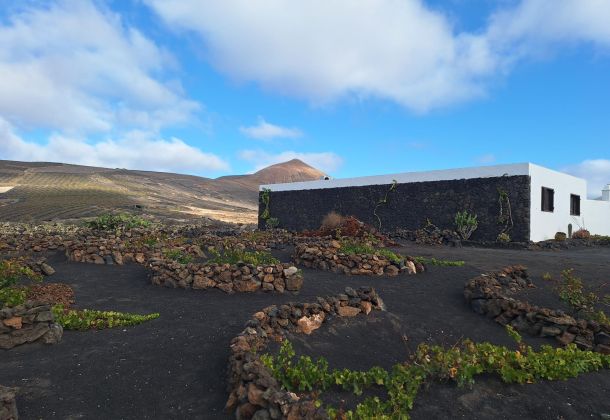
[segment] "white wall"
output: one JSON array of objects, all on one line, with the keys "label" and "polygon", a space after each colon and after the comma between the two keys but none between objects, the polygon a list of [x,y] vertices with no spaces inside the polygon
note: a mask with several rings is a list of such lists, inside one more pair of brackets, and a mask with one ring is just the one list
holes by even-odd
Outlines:
[{"label": "white wall", "polygon": [[584,218],[585,227],[593,234],[606,235],[610,235],[610,201],[587,200],[582,203],[581,213],[583,214]]},{"label": "white wall", "polygon": [[512,176],[529,174],[529,163],[521,163],[519,164],[499,165],[443,170],[439,170],[420,172],[410,172],[386,175],[312,181],[263,185],[259,186],[261,191],[265,188],[275,191],[283,191],[317,189],[344,187],[391,184],[394,179],[399,183],[421,182],[496,177],[507,175]]},{"label": "white wall", "polygon": [[[568,233],[568,225],[572,224],[574,232],[581,227],[588,229],[592,234],[599,234],[606,235],[610,234],[610,202],[601,202],[587,199],[587,186],[585,180],[536,165],[530,163],[531,191],[530,240],[539,241],[554,238],[556,232],[563,232]],[[554,188],[554,212],[541,211],[542,187]],[[572,193],[581,196],[581,216],[570,216],[570,197]]]}]

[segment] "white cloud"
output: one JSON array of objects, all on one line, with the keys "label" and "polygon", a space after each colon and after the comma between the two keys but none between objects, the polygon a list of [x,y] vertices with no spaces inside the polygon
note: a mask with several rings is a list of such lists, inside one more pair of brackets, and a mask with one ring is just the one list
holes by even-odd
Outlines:
[{"label": "white cloud", "polygon": [[292,128],[284,127],[269,123],[262,118],[258,118],[258,125],[247,127],[239,127],[242,134],[255,139],[266,140],[271,140],[277,138],[298,138],[303,136],[302,131],[296,128]]},{"label": "white cloud", "polygon": [[107,10],[102,10],[87,0],[61,0],[48,6],[26,7],[0,22],[0,115],[18,127],[54,130],[73,133],[108,132],[131,128],[157,130],[164,126],[189,120],[200,107],[197,103],[185,98],[177,81],[168,78],[167,73],[175,67],[174,59],[136,29],[124,25],[119,16]]},{"label": "white cloud", "polygon": [[160,139],[149,133],[134,131],[126,134],[126,136],[118,140],[110,139],[89,143],[81,139],[68,137],[56,134],[51,136],[45,144],[38,144],[24,140],[16,134],[8,122],[0,118],[0,158],[9,160],[30,161],[46,161],[78,164],[91,166],[108,167],[184,173],[207,173],[229,169],[229,164],[216,155],[203,152],[199,149],[189,145],[177,138],[165,139]]},{"label": "white cloud", "polygon": [[588,184],[588,192],[590,197],[596,198],[601,196],[601,191],[604,186],[610,183],[610,159],[593,159],[589,160],[585,160],[577,164],[569,166],[563,169],[564,171],[587,180]]},{"label": "white cloud", "polygon": [[239,81],[255,81],[268,89],[318,102],[332,101],[346,96],[365,97],[370,96],[393,100],[417,112],[485,95],[489,82],[506,73],[520,60],[540,53],[541,48],[565,42],[589,42],[602,47],[610,46],[610,8],[607,0],[524,0],[515,6],[491,15],[487,26],[473,33],[458,33],[445,15],[429,8],[420,0],[387,0],[365,1],[341,0],[225,0],[185,0],[178,2],[167,0],[146,0],[171,28],[186,29],[199,34],[208,50],[206,54],[217,68]]},{"label": "white cloud", "polygon": [[239,152],[239,157],[244,160],[253,163],[256,171],[273,164],[285,162],[294,159],[299,159],[308,164],[326,173],[331,173],[340,167],[344,160],[336,154],[331,152],[309,153],[303,153],[292,151],[286,151],[275,154],[259,150],[244,150]]},{"label": "white cloud", "polygon": [[478,163],[485,164],[490,164],[496,161],[496,158],[494,154],[489,153],[477,157],[476,160]]}]

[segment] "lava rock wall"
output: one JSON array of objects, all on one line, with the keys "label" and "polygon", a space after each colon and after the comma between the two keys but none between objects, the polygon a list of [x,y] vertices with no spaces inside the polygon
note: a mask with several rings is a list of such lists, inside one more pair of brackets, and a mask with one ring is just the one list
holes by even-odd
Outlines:
[{"label": "lava rock wall", "polygon": [[[376,211],[381,221],[381,231],[391,232],[399,228],[415,230],[425,225],[427,219],[440,228],[454,228],[454,216],[459,211],[466,210],[477,214],[479,226],[470,239],[478,241],[495,241],[502,228],[498,221],[500,211],[499,190],[506,191],[510,201],[514,226],[510,232],[511,240],[522,242],[529,241],[530,231],[530,188],[531,182],[529,176],[505,176],[485,178],[407,183],[399,183],[394,191],[389,192],[391,184],[319,189],[270,192],[269,209],[271,217],[279,218],[279,227],[291,230],[317,229],[325,215],[332,211],[346,216],[351,215],[368,224],[378,227],[378,220],[374,213],[376,204],[387,195],[387,203],[380,205]],[[264,228],[265,222],[260,216],[265,208],[260,192],[259,197],[259,227]]]}]

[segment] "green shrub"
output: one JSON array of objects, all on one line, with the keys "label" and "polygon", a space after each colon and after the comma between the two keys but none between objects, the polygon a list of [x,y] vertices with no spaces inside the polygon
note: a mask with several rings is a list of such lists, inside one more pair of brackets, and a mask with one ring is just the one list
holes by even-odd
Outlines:
[{"label": "green shrub", "polygon": [[592,235],[591,238],[596,242],[601,245],[610,245],[610,236],[598,235]]},{"label": "green shrub", "polygon": [[42,275],[33,271],[33,270],[24,264],[22,260],[14,258],[0,261],[0,289],[13,286],[23,279],[28,279],[36,281],[42,281]]},{"label": "green shrub", "polygon": [[471,237],[472,233],[478,228],[477,214],[471,214],[466,210],[456,213],[454,220],[456,230],[462,239],[467,240]]},{"label": "green shrub", "polygon": [[[367,397],[352,411],[338,410],[332,407],[327,408],[330,418],[355,419],[373,418],[386,419],[407,419],[421,385],[432,380],[454,382],[459,386],[474,384],[475,375],[486,374],[498,375],[505,383],[532,383],[538,380],[563,380],[588,372],[610,367],[610,355],[580,350],[573,343],[561,349],[545,345],[538,351],[523,343],[519,334],[508,325],[507,331],[517,342],[518,350],[487,343],[476,343],[466,340],[448,349],[439,346],[419,345],[410,363],[397,364],[389,371],[379,367],[373,367],[366,371],[355,371],[347,369],[330,370],[328,363],[323,357],[314,361],[310,356],[301,356],[295,360],[295,352],[289,340],[284,341],[277,356],[266,354],[261,356],[262,363],[268,367],[284,389],[293,392],[312,392],[317,396],[324,396],[323,392],[336,387],[360,396],[366,388],[385,387],[389,399],[384,401],[378,397]],[[315,404],[320,405],[321,401],[317,400]]]},{"label": "green shrub", "polygon": [[567,238],[567,234],[564,232],[557,232],[554,237],[555,241],[559,241],[562,242],[566,240]]},{"label": "green shrub", "polygon": [[361,241],[343,238],[340,242],[341,246],[341,250],[344,254],[351,255],[375,255],[384,257],[388,260],[395,264],[400,264],[400,262],[404,261],[404,257],[386,248],[377,248]]},{"label": "green shrub", "polygon": [[606,295],[602,298],[595,293],[590,291],[586,291],[583,284],[582,279],[574,275],[574,269],[568,269],[561,272],[561,279],[556,289],[559,295],[560,299],[570,305],[576,315],[580,315],[587,319],[591,319],[603,324],[610,325],[610,320],[603,310],[597,310],[596,306],[601,300],[605,305],[610,305],[610,295]]},{"label": "green shrub", "polygon": [[256,266],[269,265],[275,265],[280,263],[280,261],[273,257],[269,252],[263,251],[248,251],[225,246],[225,247],[222,253],[214,249],[209,250],[212,256],[207,262],[207,264],[233,264],[242,263],[251,264]]},{"label": "green shrub", "polygon": [[19,305],[25,302],[27,290],[22,287],[15,287],[22,280],[42,281],[42,275],[35,272],[24,264],[22,260],[18,259],[9,259],[0,261],[0,308],[6,306],[11,307]]},{"label": "green shrub", "polygon": [[497,241],[501,243],[509,243],[511,240],[510,236],[508,233],[502,232],[504,233],[500,233],[497,237]]},{"label": "green shrub", "polygon": [[0,289],[0,308],[5,307],[12,307],[20,305],[26,302],[26,298],[27,292],[24,288],[12,287],[8,287]]},{"label": "green shrub", "polygon": [[193,256],[190,255],[179,249],[174,249],[170,250],[165,250],[164,255],[168,258],[178,262],[181,264],[187,264],[193,261]]},{"label": "green shrub", "polygon": [[278,227],[280,222],[278,218],[274,217],[270,217],[266,219],[265,225],[267,229],[274,229]]},{"label": "green shrub", "polygon": [[159,313],[154,313],[147,315],[141,315],[111,311],[102,311],[85,309],[81,310],[75,309],[66,309],[61,305],[55,305],[52,309],[55,321],[67,330],[79,330],[81,331],[93,329],[102,329],[129,326],[138,324],[160,317]]},{"label": "green shrub", "polygon": [[98,230],[106,230],[129,229],[140,227],[146,227],[150,226],[150,222],[138,216],[123,214],[114,215],[112,214],[104,214],[91,221],[85,222],[85,225],[90,228]]}]

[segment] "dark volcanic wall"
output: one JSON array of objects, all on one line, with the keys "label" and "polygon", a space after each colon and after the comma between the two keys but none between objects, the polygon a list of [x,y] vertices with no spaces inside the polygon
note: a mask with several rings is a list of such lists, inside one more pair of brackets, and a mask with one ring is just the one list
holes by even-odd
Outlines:
[{"label": "dark volcanic wall", "polygon": [[[478,215],[479,226],[470,239],[494,241],[501,229],[498,223],[499,209],[499,187],[508,193],[512,209],[514,227],[510,234],[513,241],[529,241],[530,176],[506,176],[502,177],[423,182],[398,184],[396,190],[389,193],[387,204],[380,206],[377,212],[381,219],[383,231],[391,231],[400,228],[415,230],[424,226],[427,218],[440,228],[453,228],[455,213],[461,210],[468,210]],[[322,219],[328,212],[335,211],[343,215],[351,215],[376,227],[378,223],[373,213],[376,203],[381,200],[389,189],[391,185],[372,185],[367,186],[271,192],[269,208],[271,216],[279,219],[281,227],[292,230],[315,229],[319,227]],[[263,226],[260,216],[264,207],[259,193],[259,226]]]}]

